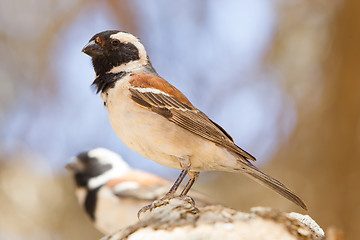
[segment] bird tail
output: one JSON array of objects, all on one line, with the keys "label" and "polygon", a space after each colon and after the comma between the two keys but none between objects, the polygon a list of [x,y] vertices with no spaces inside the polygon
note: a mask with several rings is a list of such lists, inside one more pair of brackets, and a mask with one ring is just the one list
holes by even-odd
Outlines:
[{"label": "bird tail", "polygon": [[307,211],[307,207],[303,200],[279,181],[273,178],[261,171],[251,164],[251,166],[247,165],[247,167],[245,167],[244,172],[256,181],[272,189],[284,197],[298,205]]}]

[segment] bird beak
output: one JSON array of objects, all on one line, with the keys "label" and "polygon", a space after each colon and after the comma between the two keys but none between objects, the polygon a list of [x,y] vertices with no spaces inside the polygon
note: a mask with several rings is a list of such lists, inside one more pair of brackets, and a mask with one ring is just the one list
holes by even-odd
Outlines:
[{"label": "bird beak", "polygon": [[76,157],[74,157],[65,167],[68,171],[73,173],[76,172],[74,173],[81,172],[83,169],[83,165],[78,161]]},{"label": "bird beak", "polygon": [[83,47],[82,52],[92,57],[102,55],[103,53],[103,47],[95,42],[94,40],[93,40],[89,42]]}]

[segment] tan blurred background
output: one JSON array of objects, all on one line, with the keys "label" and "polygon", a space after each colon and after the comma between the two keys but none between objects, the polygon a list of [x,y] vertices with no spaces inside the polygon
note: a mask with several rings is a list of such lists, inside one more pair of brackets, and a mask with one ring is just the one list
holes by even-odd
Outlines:
[{"label": "tan blurred background", "polygon": [[[324,230],[332,226],[342,230],[347,239],[358,239],[360,233],[360,2],[356,0],[256,1],[256,6],[247,1],[239,5],[232,1],[224,1],[220,4],[213,1],[184,1],[174,4],[163,1],[91,1],[87,0],[67,1],[29,1],[22,0],[0,2],[0,170],[0,239],[97,239],[101,237],[78,206],[73,191],[73,183],[63,168],[70,156],[93,147],[103,146],[118,150],[137,167],[157,173],[169,179],[174,179],[177,173],[139,159],[138,155],[128,152],[112,132],[98,98],[89,87],[94,76],[88,58],[80,53],[81,48],[94,33],[113,28],[129,31],[141,37],[157,70],[189,96],[192,102],[211,116],[234,136],[235,141],[258,158],[260,167],[283,182],[302,196],[310,208],[307,213],[281,197],[238,174],[205,173],[196,188],[227,206],[246,211],[252,206],[270,206],[285,211],[294,211],[309,214]],[[231,51],[238,45],[255,45],[257,40],[261,41],[259,53],[243,50]],[[196,96],[194,89],[206,89],[207,94]],[[262,99],[259,103],[246,108],[245,103]],[[247,43],[241,40],[251,35],[255,38]],[[237,115],[231,115],[234,108],[238,108]],[[250,122],[260,122],[254,128]],[[265,23],[258,27],[257,22]]]}]

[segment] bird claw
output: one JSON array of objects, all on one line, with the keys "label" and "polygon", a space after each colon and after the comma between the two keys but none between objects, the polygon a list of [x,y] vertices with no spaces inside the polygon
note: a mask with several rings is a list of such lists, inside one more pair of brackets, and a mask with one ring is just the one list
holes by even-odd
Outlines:
[{"label": "bird claw", "polygon": [[140,219],[141,214],[146,213],[144,212],[150,211],[150,212],[154,209],[165,204],[166,204],[167,199],[168,200],[172,198],[170,197],[166,197],[166,196],[162,198],[153,202],[150,204],[145,206],[140,209],[137,215],[138,219]]},{"label": "bird claw", "polygon": [[195,202],[193,198],[187,195],[180,195],[176,198],[179,198],[188,202],[193,206],[195,207]]},{"label": "bird claw", "polygon": [[140,221],[140,216],[144,213],[148,211],[152,212],[155,208],[168,204],[171,199],[177,198],[188,201],[192,206],[195,206],[195,202],[194,199],[189,196],[185,195],[180,195],[176,197],[172,196],[165,195],[164,197],[160,199],[155,201],[150,204],[143,207],[139,210],[137,216]]}]

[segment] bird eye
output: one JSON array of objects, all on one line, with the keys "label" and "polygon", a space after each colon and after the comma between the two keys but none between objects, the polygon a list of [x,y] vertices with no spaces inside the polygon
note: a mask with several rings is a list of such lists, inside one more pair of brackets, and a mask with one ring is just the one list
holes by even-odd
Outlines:
[{"label": "bird eye", "polygon": [[118,40],[112,40],[111,44],[114,46],[118,46],[120,43],[120,41]]}]

